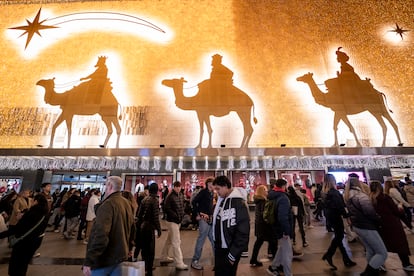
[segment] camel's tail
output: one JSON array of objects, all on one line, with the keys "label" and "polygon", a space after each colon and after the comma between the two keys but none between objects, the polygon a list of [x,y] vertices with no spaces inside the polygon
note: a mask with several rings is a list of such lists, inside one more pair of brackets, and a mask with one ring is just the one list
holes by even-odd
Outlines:
[{"label": "camel's tail", "polygon": [[257,118],[255,116],[255,106],[253,105],[252,107],[253,121],[256,125],[258,122]]},{"label": "camel's tail", "polygon": [[119,114],[118,119],[121,120],[122,120],[122,108],[120,104],[118,102],[118,110]]},{"label": "camel's tail", "polygon": [[386,108],[387,108],[390,113],[393,113],[393,111],[389,108],[386,96],[383,92],[378,91],[384,99],[385,101]]}]

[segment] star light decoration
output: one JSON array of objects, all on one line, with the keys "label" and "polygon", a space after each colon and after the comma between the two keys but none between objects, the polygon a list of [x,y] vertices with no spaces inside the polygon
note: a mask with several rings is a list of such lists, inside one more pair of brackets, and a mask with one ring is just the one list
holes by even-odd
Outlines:
[{"label": "star light decoration", "polygon": [[40,21],[40,18],[41,8],[40,8],[37,14],[32,22],[31,22],[27,19],[26,18],[27,25],[9,28],[9,29],[22,30],[25,32],[18,37],[20,37],[26,34],[27,34],[27,38],[25,48],[26,49],[35,33],[41,36],[40,31],[41,30],[55,28],[59,28],[55,26],[45,25],[43,25],[43,23],[48,20],[47,19]]},{"label": "star light decoration", "polygon": [[405,32],[409,32],[411,30],[402,29],[404,28],[400,27],[399,26],[396,22],[396,26],[395,29],[391,30],[390,31],[390,32],[394,32],[401,37],[401,40],[405,39],[404,38],[404,34]]}]

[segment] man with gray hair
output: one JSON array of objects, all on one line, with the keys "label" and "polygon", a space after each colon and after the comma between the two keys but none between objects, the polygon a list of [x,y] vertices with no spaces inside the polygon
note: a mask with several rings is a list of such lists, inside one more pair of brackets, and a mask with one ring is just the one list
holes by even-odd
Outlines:
[{"label": "man with gray hair", "polygon": [[132,207],[128,200],[122,196],[121,192],[122,184],[122,179],[117,176],[109,176],[106,182],[105,189],[105,196],[102,202],[96,205],[96,218],[91,231],[90,235],[83,267],[83,273],[85,276],[96,275],[122,275],[121,263],[127,260],[129,255],[132,255],[132,249],[135,229],[134,222],[134,215]]}]

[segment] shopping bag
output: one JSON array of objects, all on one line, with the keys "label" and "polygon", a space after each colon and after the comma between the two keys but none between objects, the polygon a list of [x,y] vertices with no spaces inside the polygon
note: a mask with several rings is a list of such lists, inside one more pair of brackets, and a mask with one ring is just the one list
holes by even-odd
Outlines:
[{"label": "shopping bag", "polygon": [[138,261],[136,262],[123,262],[122,265],[122,276],[145,276],[145,265],[144,261]]}]

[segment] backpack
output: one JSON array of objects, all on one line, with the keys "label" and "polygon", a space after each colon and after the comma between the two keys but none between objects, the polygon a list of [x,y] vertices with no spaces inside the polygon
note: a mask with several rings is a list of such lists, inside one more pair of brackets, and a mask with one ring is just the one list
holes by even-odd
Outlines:
[{"label": "backpack", "polygon": [[276,217],[277,203],[278,203],[276,199],[271,199],[273,200],[267,200],[264,207],[263,214],[263,219],[267,224],[272,225],[276,223]]}]

